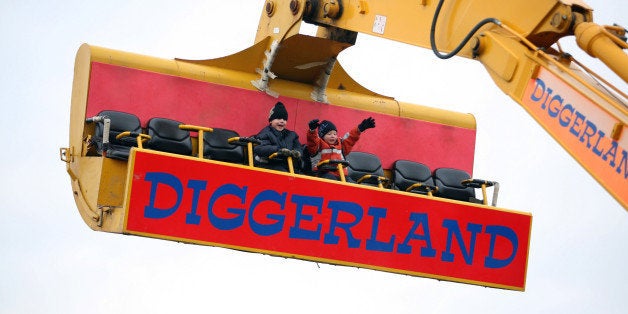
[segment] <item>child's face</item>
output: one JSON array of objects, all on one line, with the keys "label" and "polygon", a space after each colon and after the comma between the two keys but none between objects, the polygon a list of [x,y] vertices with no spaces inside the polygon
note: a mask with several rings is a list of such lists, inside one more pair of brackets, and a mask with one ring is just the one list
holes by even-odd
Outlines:
[{"label": "child's face", "polygon": [[278,131],[281,131],[285,129],[286,127],[287,121],[283,119],[272,119],[270,123],[271,127]]},{"label": "child's face", "polygon": [[332,130],[330,131],[324,135],[323,140],[327,143],[331,145],[336,143],[338,139],[336,130]]}]

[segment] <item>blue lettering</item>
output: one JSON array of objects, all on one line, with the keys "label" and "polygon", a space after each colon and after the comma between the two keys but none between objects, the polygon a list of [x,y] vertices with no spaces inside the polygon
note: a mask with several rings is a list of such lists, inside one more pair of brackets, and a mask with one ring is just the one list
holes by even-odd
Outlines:
[{"label": "blue lettering", "polygon": [[186,218],[186,224],[192,224],[197,225],[201,222],[201,217],[196,212],[198,204],[198,200],[200,196],[200,192],[206,188],[207,181],[195,180],[189,180],[187,187],[192,189],[193,191],[192,206],[189,213],[187,213]]},{"label": "blue lettering", "polygon": [[620,148],[615,140],[607,149],[606,143],[612,141],[606,141],[605,134],[594,121],[588,120],[586,115],[579,111],[565,98],[558,94],[552,95],[553,91],[542,79],[536,78],[535,85],[529,97],[532,101],[537,103],[542,102],[540,107],[547,111],[548,116],[552,118],[557,118],[557,123],[562,127],[566,128],[570,134],[574,135],[578,139],[580,143],[584,143],[589,150],[604,161],[611,160],[607,163],[616,172],[621,175],[626,179],[628,178],[628,152]]},{"label": "blue lettering", "polygon": [[245,210],[241,208],[227,208],[227,212],[236,215],[232,218],[222,218],[217,216],[213,211],[216,201],[222,197],[230,195],[235,196],[240,200],[240,204],[244,204],[246,196],[247,187],[241,188],[234,184],[225,184],[216,189],[212,195],[208,204],[208,216],[211,224],[218,229],[223,230],[231,230],[241,226],[243,223],[245,214]]},{"label": "blue lettering", "polygon": [[[535,102],[537,102],[542,99],[542,98],[545,93],[545,84],[542,80],[537,78],[536,81],[536,83],[534,91],[531,93],[530,98]],[[537,97],[536,98],[537,91],[540,91],[540,95]]]},{"label": "blue lettering", "polygon": [[547,102],[551,95],[552,95],[553,91],[551,88],[547,88],[547,91],[545,99],[543,102],[543,104],[541,106],[542,109],[546,109],[547,105]]},{"label": "blue lettering", "polygon": [[395,237],[396,236],[392,235],[389,242],[381,242],[377,240],[377,233],[379,225],[379,220],[386,217],[387,210],[386,208],[370,207],[368,210],[368,215],[372,216],[373,220],[371,232],[371,238],[366,240],[366,248],[367,250],[387,252],[393,252],[394,242]]},{"label": "blue lettering", "polygon": [[297,195],[292,195],[291,201],[296,204],[295,220],[294,224],[289,231],[289,237],[297,239],[318,240],[319,241],[322,227],[321,223],[316,225],[316,230],[312,230],[302,229],[300,225],[300,221],[312,221],[313,215],[308,215],[303,213],[303,206],[313,206],[317,208],[316,213],[320,215],[322,210],[323,198]]},{"label": "blue lettering", "polygon": [[446,247],[446,251],[442,252],[441,259],[443,261],[450,262],[454,262],[454,255],[451,251],[451,249],[453,238],[452,236],[455,236],[458,243],[464,259],[467,265],[471,265],[473,260],[475,246],[475,242],[477,233],[481,232],[482,226],[479,224],[467,223],[467,231],[471,232],[470,241],[468,251],[464,244],[464,243],[460,229],[457,221],[448,219],[444,219],[442,226],[448,229]]},{"label": "blue lettering", "polygon": [[577,137],[579,136],[581,130],[580,127],[582,126],[582,122],[584,122],[585,118],[585,116],[579,112],[577,110],[576,113],[576,118],[573,123],[572,127],[570,129],[570,133]]},{"label": "blue lettering", "polygon": [[[168,217],[173,214],[177,210],[181,203],[183,195],[183,186],[180,180],[176,177],[168,173],[158,172],[146,172],[145,180],[151,182],[151,186],[149,200],[149,205],[145,206],[144,211],[144,217],[159,219]],[[171,187],[175,192],[177,196],[175,204],[169,208],[159,208],[155,207],[155,203],[158,187],[161,184]]]},{"label": "blue lettering", "polygon": [[625,150],[623,150],[622,153],[622,158],[619,165],[616,170],[618,174],[621,174],[621,170],[623,166],[624,172],[624,179],[627,179],[628,177],[628,152]]},{"label": "blue lettering", "polygon": [[282,211],[284,209],[287,193],[285,192],[281,194],[272,190],[265,190],[258,194],[251,203],[249,215],[249,223],[252,230],[258,235],[267,236],[279,233],[283,228],[283,224],[285,219],[285,215],[269,214],[266,217],[275,221],[275,223],[265,224],[258,223],[254,218],[254,212],[258,205],[265,201],[273,202],[279,204]]},{"label": "blue lettering", "polygon": [[[562,108],[562,104],[564,100],[560,95],[555,95],[550,101],[548,107],[548,112],[549,116],[555,118],[559,113]],[[557,104],[556,106],[552,106],[553,104]]]},{"label": "blue lettering", "polygon": [[[404,254],[409,254],[412,252],[412,248],[409,244],[409,240],[422,240],[426,242],[426,246],[421,248],[421,257],[433,257],[436,255],[436,251],[432,247],[429,228],[428,221],[428,217],[426,213],[410,213],[410,220],[414,221],[414,223],[403,243],[399,244],[397,248],[397,252]],[[417,229],[422,225],[424,233],[421,235],[416,234]]]},{"label": "blue lettering", "polygon": [[598,139],[595,145],[592,150],[597,156],[601,156],[603,152],[603,148],[601,151],[598,147],[602,139],[603,138],[605,137],[605,133],[600,130],[598,130]]},{"label": "blue lettering", "polygon": [[[574,109],[572,105],[568,104],[563,107],[563,108],[560,113],[559,118],[559,124],[564,127],[567,127],[571,122],[571,116],[573,115]],[[569,113],[568,115],[563,114],[566,112],[570,112]]]},{"label": "blue lettering", "polygon": [[615,167],[615,160],[617,152],[618,147],[618,143],[615,141],[613,141],[611,147],[607,152],[607,153],[602,156],[602,158],[605,162],[607,160],[609,155],[612,157],[612,158],[609,164],[611,167]]},{"label": "blue lettering", "polygon": [[[491,235],[489,251],[488,255],[485,259],[484,266],[490,268],[502,268],[510,264],[516,255],[518,247],[518,239],[516,233],[510,228],[503,226],[494,225],[490,225],[485,227],[485,232]],[[494,252],[495,244],[497,236],[501,236],[507,239],[511,243],[512,247],[512,252],[508,258],[502,259],[498,259],[494,257]]]},{"label": "blue lettering", "polygon": [[[335,229],[338,228],[343,229],[347,237],[348,247],[351,248],[358,248],[360,245],[360,240],[353,237],[350,229],[361,221],[363,214],[363,209],[357,204],[352,202],[336,201],[329,201],[328,207],[332,210],[329,233],[325,234],[324,239],[324,244],[337,244],[339,241],[339,237],[334,234]],[[352,222],[342,223],[338,221],[340,211],[352,215],[354,219]]]},{"label": "blue lettering", "polygon": [[584,143],[585,141],[585,137],[587,138],[586,141],[586,145],[588,149],[592,146],[591,143],[591,137],[592,137],[597,134],[597,129],[596,125],[591,122],[592,121],[587,120],[585,129],[580,138],[580,142]]}]

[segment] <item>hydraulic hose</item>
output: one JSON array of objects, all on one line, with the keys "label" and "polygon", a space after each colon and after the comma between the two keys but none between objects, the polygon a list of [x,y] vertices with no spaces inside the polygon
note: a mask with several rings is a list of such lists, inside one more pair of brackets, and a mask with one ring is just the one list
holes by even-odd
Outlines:
[{"label": "hydraulic hose", "polygon": [[456,55],[468,42],[475,33],[483,26],[489,23],[493,23],[497,25],[501,25],[501,21],[497,19],[493,18],[486,18],[477,23],[456,48],[447,54],[441,54],[438,50],[436,46],[435,37],[435,30],[439,14],[443,4],[445,0],[440,0],[435,11],[430,30],[430,40],[431,48],[434,53],[438,58],[443,59],[448,59]]}]

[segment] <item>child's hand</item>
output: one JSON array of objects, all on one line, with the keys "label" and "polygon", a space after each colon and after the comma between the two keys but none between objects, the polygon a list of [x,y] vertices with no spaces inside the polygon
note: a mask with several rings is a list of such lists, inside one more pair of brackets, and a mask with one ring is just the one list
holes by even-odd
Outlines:
[{"label": "child's hand", "polygon": [[291,156],[291,151],[289,149],[285,148],[282,148],[277,152],[279,156],[283,156],[286,157]]},{"label": "child's hand", "polygon": [[319,120],[320,119],[314,119],[310,121],[308,125],[309,125],[309,129],[312,131],[316,130],[319,126],[320,125]]},{"label": "child's hand", "polygon": [[371,117],[368,118],[363,120],[358,126],[358,130],[361,132],[365,131],[367,129],[374,128],[375,126],[375,120]]}]

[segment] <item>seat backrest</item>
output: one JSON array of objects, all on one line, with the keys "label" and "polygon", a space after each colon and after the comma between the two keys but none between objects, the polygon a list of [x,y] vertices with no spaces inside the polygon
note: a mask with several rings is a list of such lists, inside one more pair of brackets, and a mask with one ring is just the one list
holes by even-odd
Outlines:
[{"label": "seat backrest", "polygon": [[306,175],[310,175],[314,176],[315,174],[312,168],[312,163],[311,165],[312,160],[311,157],[312,157],[307,148],[307,144],[303,144],[302,147],[303,154],[300,160],[301,170],[302,173]]},{"label": "seat backrest", "polygon": [[192,151],[192,145],[190,133],[189,131],[180,129],[179,127],[182,123],[178,121],[165,118],[152,118],[148,121],[147,128],[147,132],[150,137],[145,146],[151,149],[167,152],[185,155],[191,155]]},{"label": "seat backrest", "polygon": [[435,195],[440,197],[464,201],[472,201],[475,197],[475,190],[471,187],[466,187],[461,184],[462,181],[471,178],[467,172],[459,169],[449,168],[439,168],[434,171],[434,182],[438,189],[437,193]]},{"label": "seat backrest", "polygon": [[[353,151],[346,156],[345,157],[349,164],[347,168],[349,177],[356,182],[365,175],[384,176],[381,160],[375,155],[370,153],[357,151]],[[376,186],[378,185],[376,180],[364,182],[364,184]]]},{"label": "seat backrest", "polygon": [[244,164],[246,160],[243,146],[231,144],[228,141],[229,138],[235,137],[239,137],[239,134],[233,130],[217,128],[213,128],[213,132],[205,132],[203,136],[204,147],[203,150],[203,156],[208,159]]},{"label": "seat backrest", "polygon": [[[398,190],[405,191],[406,189],[414,184],[419,183],[431,186],[434,186],[434,182],[432,176],[431,171],[427,165],[418,162],[406,160],[398,160],[393,163],[392,175],[393,177],[393,187]],[[422,194],[427,194],[427,192],[418,192]]]},{"label": "seat backrest", "polygon": [[[130,148],[137,145],[137,139],[134,137],[124,137],[120,139],[116,139],[117,135],[123,132],[128,131],[135,133],[141,133],[142,130],[139,118],[133,114],[118,111],[107,110],[99,112],[98,116],[109,118],[110,122],[109,139],[109,146],[105,154],[107,157],[124,160],[128,159]],[[103,120],[96,123],[93,141],[96,145],[96,149],[99,154],[103,155],[104,124]]]}]

